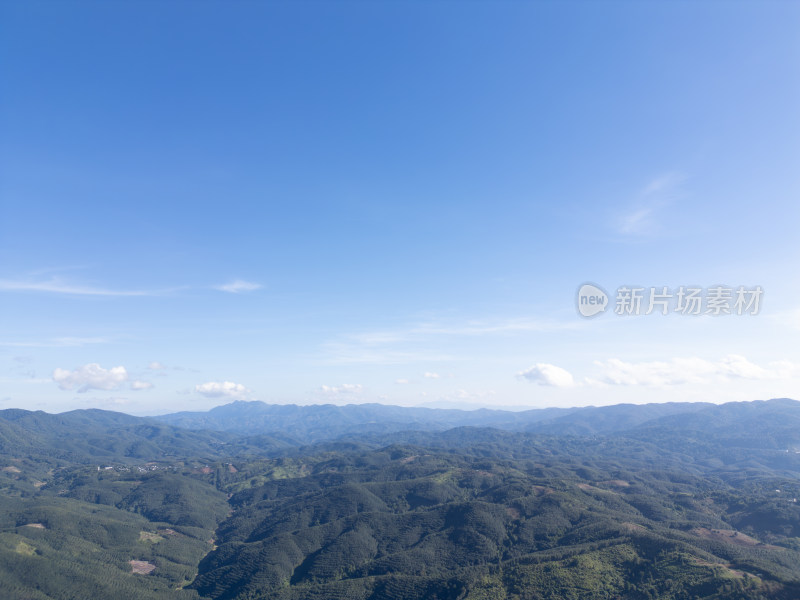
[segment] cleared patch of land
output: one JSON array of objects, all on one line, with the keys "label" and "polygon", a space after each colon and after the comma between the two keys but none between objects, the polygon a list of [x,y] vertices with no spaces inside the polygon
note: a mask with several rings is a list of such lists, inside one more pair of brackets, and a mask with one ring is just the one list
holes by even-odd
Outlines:
[{"label": "cleared patch of land", "polygon": [[33,556],[36,552],[36,548],[24,541],[19,541],[16,546],[15,551],[16,553],[27,556]]},{"label": "cleared patch of land", "polygon": [[696,535],[702,537],[719,541],[723,541],[742,546],[759,546],[773,548],[778,547],[765,544],[754,538],[736,530],[719,529],[696,528],[691,531]]},{"label": "cleared patch of land", "polygon": [[130,560],[129,563],[131,566],[133,574],[141,574],[145,575],[149,574],[155,570],[156,566],[151,563],[144,561]]},{"label": "cleared patch of land", "polygon": [[140,541],[144,541],[156,543],[164,540],[163,537],[155,533],[144,531],[140,531],[139,537]]},{"label": "cleared patch of land", "polygon": [[756,576],[746,572],[732,568],[729,563],[714,563],[695,557],[693,561],[696,564],[702,566],[721,569],[730,576],[738,578],[751,577],[756,578]]},{"label": "cleared patch of land", "polygon": [[609,480],[601,482],[602,483],[608,485],[619,487],[630,487],[630,483],[626,481],[618,479],[613,479],[615,480]]}]

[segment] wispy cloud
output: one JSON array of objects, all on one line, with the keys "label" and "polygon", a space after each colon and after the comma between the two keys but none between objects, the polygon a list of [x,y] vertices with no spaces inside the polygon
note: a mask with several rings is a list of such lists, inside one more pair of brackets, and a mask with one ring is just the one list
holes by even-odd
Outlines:
[{"label": "wispy cloud", "polygon": [[442,376],[441,375],[435,372],[425,372],[423,376],[428,379],[438,379]]},{"label": "wispy cloud", "polygon": [[783,327],[788,327],[793,329],[800,330],[800,307],[773,313],[767,317],[776,323]]},{"label": "wispy cloud", "polygon": [[574,321],[561,321],[524,318],[526,319],[479,320],[453,324],[430,322],[415,324],[408,327],[389,330],[368,331],[350,334],[324,344],[323,349],[327,357],[326,361],[338,364],[368,363],[381,364],[400,364],[414,362],[434,362],[455,360],[456,356],[449,354],[430,351],[441,340],[455,339],[467,337],[508,336],[533,332],[544,332],[576,329],[585,326],[585,323]]},{"label": "wispy cloud", "polygon": [[520,377],[527,380],[544,386],[559,387],[572,387],[576,385],[575,381],[571,373],[560,367],[546,363],[537,363],[517,374]]},{"label": "wispy cloud", "polygon": [[682,193],[681,187],[686,177],[679,173],[673,172],[664,174],[652,180],[640,191],[632,205],[618,217],[616,226],[619,233],[629,236],[641,236],[655,233],[660,230],[659,217],[663,209],[675,201]]},{"label": "wispy cloud", "polygon": [[54,277],[45,281],[17,280],[0,280],[0,290],[14,292],[38,292],[73,295],[92,296],[113,296],[120,297],[143,296],[152,296],[162,294],[166,291],[122,290],[116,290],[72,283]]},{"label": "wispy cloud", "polygon": [[78,347],[91,344],[102,344],[111,342],[110,338],[98,337],[60,337],[42,341],[0,341],[0,346],[5,347]]},{"label": "wispy cloud", "polygon": [[438,353],[420,349],[406,350],[399,350],[386,347],[377,348],[373,347],[367,347],[354,343],[340,342],[330,342],[323,345],[324,355],[321,360],[326,364],[344,365],[349,364],[375,364],[392,365],[407,364],[417,362],[424,362],[429,363],[451,361],[458,359],[455,355],[444,353]]},{"label": "wispy cloud", "polygon": [[215,286],[215,289],[229,293],[235,293],[235,294],[257,290],[264,287],[260,284],[237,279],[229,283],[223,285]]},{"label": "wispy cloud", "polygon": [[603,370],[599,380],[587,380],[587,383],[628,386],[648,386],[657,387],[687,384],[706,384],[739,379],[756,380],[774,380],[787,379],[800,376],[800,365],[787,361],[774,362],[764,366],[760,366],[739,355],[728,355],[717,361],[710,361],[696,357],[682,358],[674,358],[664,361],[628,362],[616,358],[595,362]]},{"label": "wispy cloud", "polygon": [[577,379],[568,371],[552,364],[538,363],[518,373],[517,376],[540,385],[556,387],[596,386],[626,386],[665,387],[688,384],[716,384],[738,380],[782,380],[800,377],[800,364],[785,360],[772,362],[764,366],[754,363],[742,356],[732,354],[715,361],[692,357],[678,357],[660,361],[631,362],[613,358],[593,363],[600,368],[599,376]]},{"label": "wispy cloud", "polygon": [[[436,408],[451,409],[472,410],[483,407],[500,408],[495,404],[497,392],[493,390],[479,391],[475,391],[463,389],[459,389],[452,392],[441,395],[433,400],[427,399],[423,402],[416,405],[423,407]],[[421,394],[421,397],[427,397],[427,394]]]},{"label": "wispy cloud", "polygon": [[530,332],[541,332],[574,329],[582,325],[573,321],[566,322],[542,319],[520,318],[516,319],[488,320],[475,320],[453,325],[445,325],[434,323],[419,324],[408,329],[391,332],[377,332],[353,336],[368,342],[372,339],[378,342],[382,339],[391,340],[411,339],[417,337],[444,336],[484,336]]},{"label": "wispy cloud", "polygon": [[53,380],[48,378],[26,377],[22,378],[18,378],[0,377],[0,383],[7,384],[50,384]]}]

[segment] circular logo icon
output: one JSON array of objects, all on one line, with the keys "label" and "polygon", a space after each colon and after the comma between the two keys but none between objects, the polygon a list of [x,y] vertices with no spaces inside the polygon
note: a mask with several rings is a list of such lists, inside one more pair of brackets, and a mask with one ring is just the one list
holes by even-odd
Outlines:
[{"label": "circular logo icon", "polygon": [[600,287],[591,283],[585,283],[579,287],[576,298],[576,307],[579,314],[585,318],[593,317],[603,312],[608,308],[609,300],[608,294]]}]

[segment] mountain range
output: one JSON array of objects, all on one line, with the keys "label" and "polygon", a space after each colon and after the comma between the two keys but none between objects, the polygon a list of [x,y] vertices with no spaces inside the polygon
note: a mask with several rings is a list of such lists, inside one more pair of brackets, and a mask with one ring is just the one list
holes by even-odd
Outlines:
[{"label": "mountain range", "polygon": [[791,415],[800,403],[789,399],[775,399],[766,401],[728,403],[721,405],[698,402],[681,402],[650,404],[622,404],[598,407],[532,409],[523,411],[481,409],[473,411],[366,404],[338,406],[330,404],[305,406],[268,404],[257,401],[238,401],[203,412],[182,412],[156,416],[151,419],[182,429],[228,432],[244,435],[273,435],[299,443],[311,443],[353,434],[384,434],[405,431],[440,431],[465,426],[488,427],[512,431],[525,431],[558,435],[591,435],[612,433],[644,426],[684,426],[689,427],[730,425],[751,415],[774,420],[776,426],[780,426],[781,417]]},{"label": "mountain range", "polygon": [[85,597],[142,600],[296,600],[327,599],[384,600],[537,600],[615,598],[622,599],[795,600],[800,593],[800,401],[779,399],[725,404],[675,403],[522,411],[466,411],[367,405],[282,406],[239,401],[204,412],[141,418],[97,409],[55,414],[11,408],[0,411],[0,597],[16,600],[68,600]]}]

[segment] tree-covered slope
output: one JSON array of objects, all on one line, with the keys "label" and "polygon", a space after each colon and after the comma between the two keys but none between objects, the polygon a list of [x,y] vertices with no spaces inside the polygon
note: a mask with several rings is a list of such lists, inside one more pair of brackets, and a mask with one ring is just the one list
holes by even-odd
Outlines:
[{"label": "tree-covered slope", "polygon": [[18,409],[0,410],[0,454],[25,459],[39,458],[45,460],[91,463],[102,461],[142,461],[191,456],[221,457],[250,452],[258,454],[292,447],[297,444],[262,435],[248,443],[239,435],[218,431],[192,431],[168,425],[150,418],[135,417],[116,412],[97,410],[80,410],[55,415],[39,411],[29,411]]},{"label": "tree-covered slope", "polygon": [[77,411],[61,415],[15,410],[0,413],[0,599],[71,600],[78,598],[114,598],[144,600],[197,598],[197,593],[183,588],[195,577],[198,563],[213,547],[214,529],[228,514],[227,496],[208,481],[207,456],[219,458],[222,451],[246,448],[227,434],[182,431],[154,421],[103,411]]},{"label": "tree-covered slope", "polygon": [[533,432],[526,424],[505,428],[464,426],[445,430],[365,431],[301,447],[292,436],[185,430],[152,420],[99,411],[78,411],[58,415],[18,410],[0,411],[0,597],[12,599],[69,600],[76,598],[252,600],[359,599],[631,599],[786,600],[800,598],[800,406],[788,400],[711,406],[631,406],[583,409],[541,420]]},{"label": "tree-covered slope", "polygon": [[[77,598],[118,598],[136,600],[197,599],[197,593],[183,588],[195,577],[198,562],[213,547],[210,541],[216,522],[211,514],[210,528],[183,526],[179,524],[184,518],[169,514],[147,516],[120,507],[83,501],[64,495],[43,494],[26,498],[0,498],[0,596],[7,599],[70,600]],[[184,501],[191,501],[191,496],[185,496]],[[163,508],[169,506],[162,502],[158,504]]]},{"label": "tree-covered slope", "polygon": [[[404,446],[315,460],[306,476],[270,481],[236,492],[229,501],[236,511],[218,529],[219,548],[202,561],[194,590],[213,598],[566,598],[624,597],[629,598],[794,598],[800,591],[800,540],[795,537],[800,511],[793,500],[800,492],[797,479],[781,479],[782,492],[775,493],[776,478],[755,479],[744,491],[726,482],[726,473],[678,456],[663,457],[658,447],[633,440],[597,442],[510,436],[498,450],[505,458],[485,456],[484,442],[454,451]],[[516,445],[522,458],[507,458]]]}]

